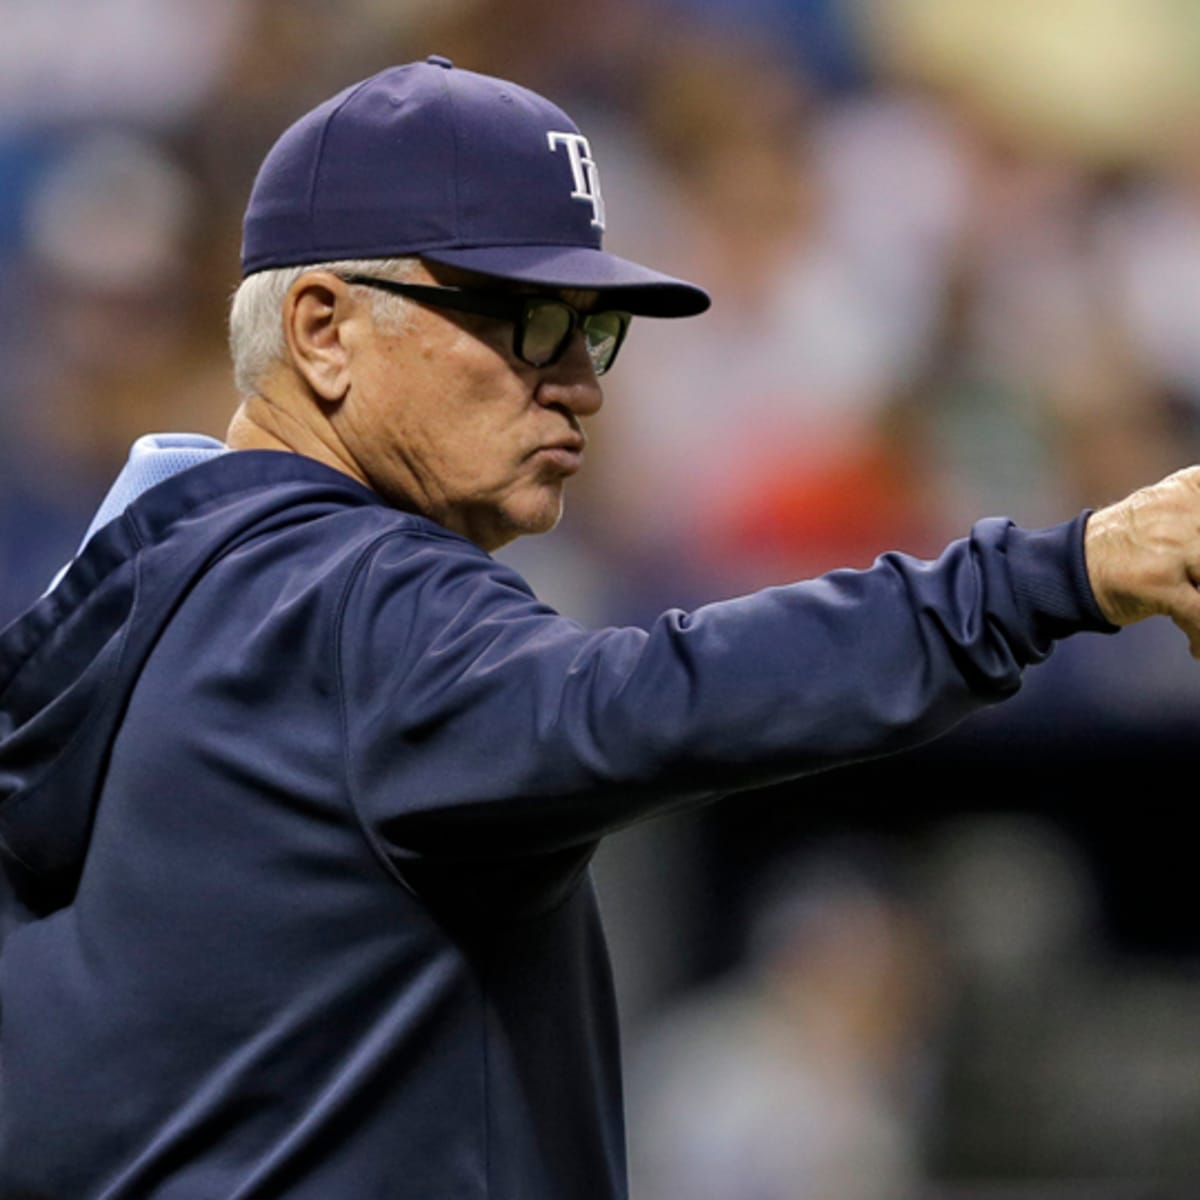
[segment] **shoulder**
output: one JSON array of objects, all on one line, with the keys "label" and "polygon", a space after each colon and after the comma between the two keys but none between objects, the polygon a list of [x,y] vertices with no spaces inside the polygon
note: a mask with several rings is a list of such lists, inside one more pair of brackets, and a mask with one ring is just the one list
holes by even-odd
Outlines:
[{"label": "shoulder", "polygon": [[375,528],[359,542],[343,593],[339,625],[343,641],[398,647],[411,636],[427,647],[436,639],[468,633],[478,636],[496,623],[557,617],[553,610],[539,602],[524,578],[471,542],[421,517],[406,517]]}]

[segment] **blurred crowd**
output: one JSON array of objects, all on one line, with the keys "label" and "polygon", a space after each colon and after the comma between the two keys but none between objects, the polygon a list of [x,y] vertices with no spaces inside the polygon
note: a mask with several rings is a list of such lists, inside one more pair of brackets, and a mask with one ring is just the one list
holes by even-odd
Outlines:
[{"label": "blurred crowd", "polygon": [[[1160,0],[588,0],[0,0],[0,625],[34,599],[68,557],[136,435],[171,429],[222,435],[235,400],[225,352],[225,308],[238,276],[239,219],[258,161],[287,122],[341,87],[385,66],[435,53],[548,93],[579,120],[599,161],[609,219],[606,246],[704,284],[713,310],[692,322],[635,322],[560,531],[505,551],[550,603],[588,623],[624,622],[838,566],[863,566],[888,547],[929,555],[987,514],[1038,527],[1103,504],[1200,456],[1200,8]],[[742,869],[723,872],[704,823],[628,836],[601,861],[625,1006],[644,1035],[631,1048],[631,1134],[641,1196],[728,1200],[901,1200],[937,1180],[1180,1179],[1200,1175],[1200,1072],[1192,966],[1200,936],[1171,900],[1170,953],[1128,970],[1160,911],[1127,897],[1173,865],[1166,773],[1187,754],[1200,707],[1200,674],[1176,631],[1153,622],[1114,639],[1091,636],[1062,647],[1011,706],[936,757],[811,794],[802,783],[772,799],[798,812],[773,845],[726,813]],[[889,850],[803,856],[806,804],[826,828],[887,835]],[[1051,809],[1054,826],[957,819],[965,796],[973,809]],[[1100,833],[1133,800],[1139,832]],[[735,886],[740,923],[721,911]]]}]

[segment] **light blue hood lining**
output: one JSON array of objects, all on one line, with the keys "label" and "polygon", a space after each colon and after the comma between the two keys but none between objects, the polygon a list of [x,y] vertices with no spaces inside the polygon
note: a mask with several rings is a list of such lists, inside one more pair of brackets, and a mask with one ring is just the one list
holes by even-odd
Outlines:
[{"label": "light blue hood lining", "polygon": [[[76,552],[76,558],[99,530],[117,518],[146,491],[185,470],[231,451],[222,442],[204,435],[179,433],[145,434],[132,445],[128,460],[99,507]],[[52,591],[69,567],[69,562],[57,574],[47,590]]]},{"label": "light blue hood lining", "polygon": [[210,437],[194,434],[167,433],[145,435],[134,442],[127,462],[98,509],[80,545],[77,555],[101,528],[121,515],[129,505],[149,489],[179,473],[230,451],[224,444]]}]

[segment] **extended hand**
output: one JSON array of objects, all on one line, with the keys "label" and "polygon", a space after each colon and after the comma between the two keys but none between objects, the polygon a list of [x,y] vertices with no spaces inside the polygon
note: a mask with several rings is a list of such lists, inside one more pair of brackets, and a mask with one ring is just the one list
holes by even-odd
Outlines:
[{"label": "extended hand", "polygon": [[1090,582],[1103,614],[1114,624],[1124,626],[1157,614],[1168,615],[1187,635],[1192,656],[1200,659],[1200,518],[1200,467],[1190,467],[1175,473],[1155,485],[1137,491],[1117,503],[1095,512],[1088,521],[1085,537],[1085,551]]}]

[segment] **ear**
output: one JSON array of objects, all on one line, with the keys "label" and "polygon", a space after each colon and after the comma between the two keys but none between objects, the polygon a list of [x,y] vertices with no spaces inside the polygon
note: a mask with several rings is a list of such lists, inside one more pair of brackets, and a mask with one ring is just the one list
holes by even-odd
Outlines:
[{"label": "ear", "polygon": [[314,271],[300,276],[288,292],[282,310],[283,329],[294,367],[321,401],[335,405],[344,399],[350,387],[350,349],[346,326],[355,309],[347,285],[337,276],[325,271]]}]

